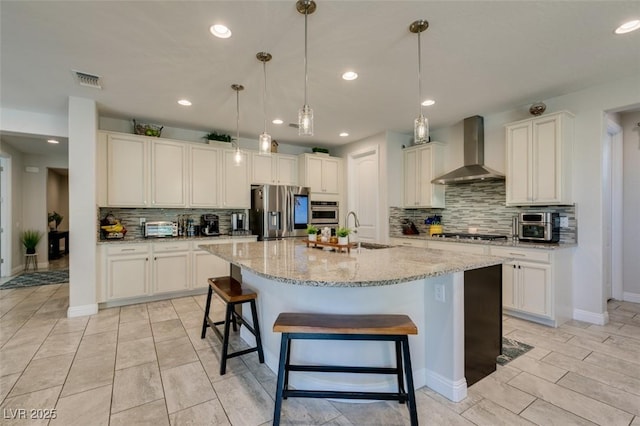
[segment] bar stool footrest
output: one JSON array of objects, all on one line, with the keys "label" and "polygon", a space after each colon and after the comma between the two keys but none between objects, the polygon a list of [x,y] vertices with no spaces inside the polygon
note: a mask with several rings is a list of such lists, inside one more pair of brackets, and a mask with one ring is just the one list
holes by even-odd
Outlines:
[{"label": "bar stool footrest", "polygon": [[402,402],[408,401],[408,393],[365,392],[343,391],[306,390],[300,390],[283,390],[283,398],[291,397],[308,398],[322,398],[345,399],[379,400],[396,400]]}]

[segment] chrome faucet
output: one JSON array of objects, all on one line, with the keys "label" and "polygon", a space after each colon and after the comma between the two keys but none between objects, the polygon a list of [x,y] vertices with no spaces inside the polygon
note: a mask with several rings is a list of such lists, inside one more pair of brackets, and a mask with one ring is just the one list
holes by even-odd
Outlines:
[{"label": "chrome faucet", "polygon": [[[345,227],[348,227],[349,216],[353,215],[355,221],[354,224],[355,228],[358,228],[359,226],[359,221],[357,215],[354,211],[349,211],[346,216],[345,221]],[[357,232],[357,230],[354,230],[354,232]]]}]

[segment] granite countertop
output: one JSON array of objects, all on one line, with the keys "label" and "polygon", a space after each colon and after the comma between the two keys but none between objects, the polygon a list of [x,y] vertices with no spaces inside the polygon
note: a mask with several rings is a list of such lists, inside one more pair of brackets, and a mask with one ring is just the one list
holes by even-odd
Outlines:
[{"label": "granite countertop", "polygon": [[122,239],[113,239],[107,240],[101,239],[97,241],[97,244],[129,243],[160,243],[169,242],[173,243],[178,242],[187,241],[216,240],[235,240],[252,239],[254,240],[258,237],[254,235],[238,235],[234,236],[228,235],[222,235],[218,236],[207,236],[185,237],[148,238],[140,237],[130,238],[126,237]]},{"label": "granite countertop", "polygon": [[232,263],[263,277],[284,283],[299,285],[330,287],[360,287],[390,285],[500,264],[509,260],[501,257],[427,249],[418,249],[407,247],[394,247],[383,249],[352,249],[350,253],[330,251],[319,248],[307,247],[303,239],[286,239],[284,240],[211,245],[204,244],[199,247]]},{"label": "granite countertop", "polygon": [[480,240],[462,239],[448,238],[430,237],[427,235],[397,235],[390,238],[403,238],[430,241],[436,241],[450,243],[456,243],[473,244],[497,246],[520,248],[528,248],[552,250],[559,249],[577,247],[577,243],[546,243],[524,242],[513,240],[509,237],[505,240]]}]

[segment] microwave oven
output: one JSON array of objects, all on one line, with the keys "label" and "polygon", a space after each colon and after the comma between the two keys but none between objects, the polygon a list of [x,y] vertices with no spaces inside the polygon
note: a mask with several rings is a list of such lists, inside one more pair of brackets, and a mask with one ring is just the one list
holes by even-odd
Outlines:
[{"label": "microwave oven", "polygon": [[178,230],[177,223],[172,222],[168,221],[156,221],[152,222],[145,222],[144,227],[144,238],[160,238],[178,236]]},{"label": "microwave oven", "polygon": [[554,243],[559,242],[560,238],[560,218],[558,213],[542,212],[528,212],[526,213],[520,213],[519,218],[518,236],[520,241]]},{"label": "microwave oven", "polygon": [[311,213],[310,223],[318,226],[331,225],[337,225],[339,221],[339,206],[337,201],[311,201],[310,209]]}]

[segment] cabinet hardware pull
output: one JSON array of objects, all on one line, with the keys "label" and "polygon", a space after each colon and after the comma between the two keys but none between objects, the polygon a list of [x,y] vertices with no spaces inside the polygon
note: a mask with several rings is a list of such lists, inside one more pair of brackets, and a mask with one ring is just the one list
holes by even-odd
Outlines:
[{"label": "cabinet hardware pull", "polygon": [[127,248],[125,249],[121,249],[122,252],[127,251],[135,251],[135,249],[133,248]]},{"label": "cabinet hardware pull", "polygon": [[518,253],[511,252],[508,254],[512,255],[517,256],[526,256],[526,254]]}]

